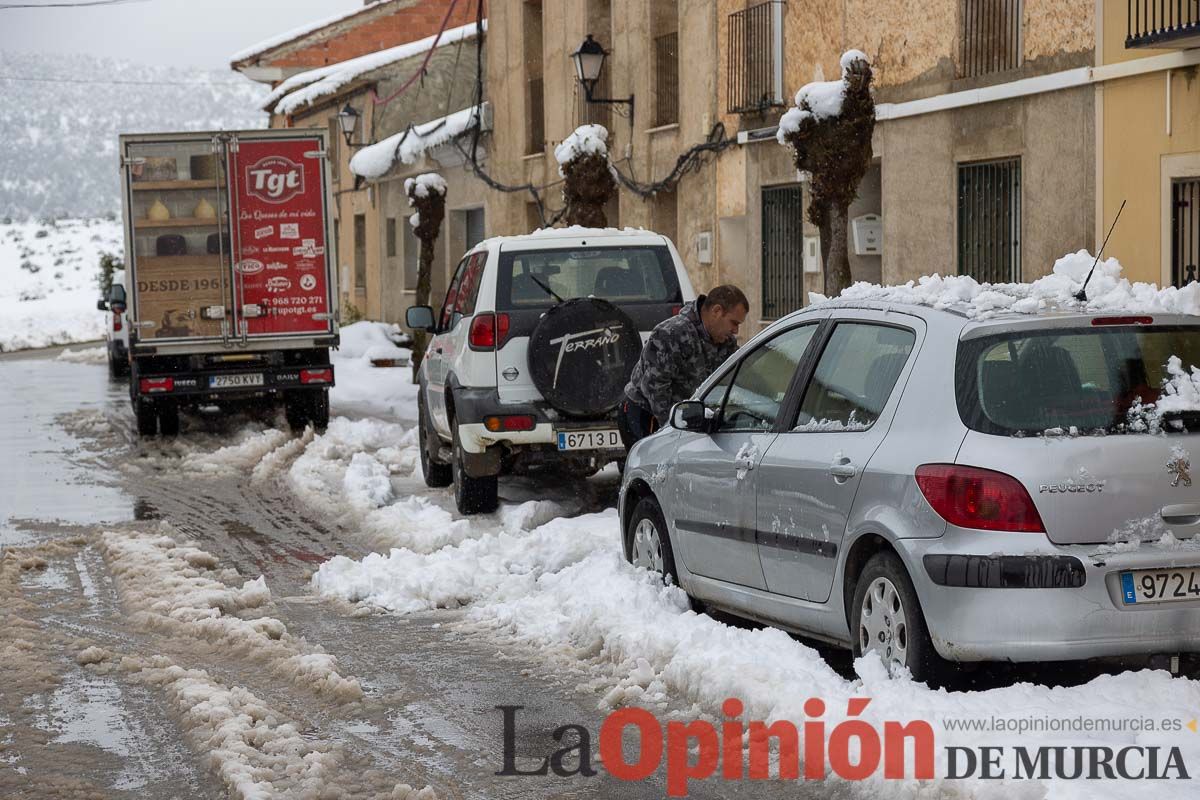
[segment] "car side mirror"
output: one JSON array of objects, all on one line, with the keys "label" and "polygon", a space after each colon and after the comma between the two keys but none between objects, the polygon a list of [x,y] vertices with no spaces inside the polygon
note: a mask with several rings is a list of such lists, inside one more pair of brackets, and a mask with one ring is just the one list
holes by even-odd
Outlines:
[{"label": "car side mirror", "polygon": [[430,306],[414,306],[408,308],[406,312],[406,324],[410,329],[431,332],[435,330],[433,311]]},{"label": "car side mirror", "polygon": [[679,430],[691,432],[707,432],[709,425],[709,418],[706,412],[707,410],[702,402],[697,400],[686,400],[675,404],[671,409],[670,420],[671,426]]},{"label": "car side mirror", "polygon": [[102,311],[108,311],[108,301],[104,299],[99,299],[97,302],[97,310]]}]

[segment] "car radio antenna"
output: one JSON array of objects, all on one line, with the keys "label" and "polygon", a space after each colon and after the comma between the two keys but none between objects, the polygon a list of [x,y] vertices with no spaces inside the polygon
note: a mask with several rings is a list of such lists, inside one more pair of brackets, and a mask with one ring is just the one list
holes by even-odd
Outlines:
[{"label": "car radio antenna", "polygon": [[1126,200],[1123,200],[1115,218],[1099,250],[1096,255],[1092,266],[1080,290],[1074,296],[1076,300],[1083,302],[1087,302],[1086,288],[1091,278],[1095,268],[1101,256],[1125,206]]}]

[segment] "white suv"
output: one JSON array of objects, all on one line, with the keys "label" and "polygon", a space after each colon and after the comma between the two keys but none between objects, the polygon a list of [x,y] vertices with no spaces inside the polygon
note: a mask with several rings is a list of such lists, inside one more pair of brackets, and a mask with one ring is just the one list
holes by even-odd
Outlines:
[{"label": "white suv", "polygon": [[114,272],[110,288],[106,296],[100,299],[96,309],[107,312],[105,330],[107,358],[110,377],[116,380],[127,378],[130,370],[129,357],[129,327],[126,313],[127,297],[125,285],[126,278],[124,269]]},{"label": "white suv", "polygon": [[651,330],[696,296],[676,249],[667,237],[647,231],[572,227],[486,240],[467,253],[458,265],[439,313],[426,305],[408,309],[407,326],[432,334],[418,375],[422,467],[428,486],[454,485],[457,508],[464,514],[491,511],[497,506],[497,476],[549,468],[585,476],[625,456],[616,416],[630,373]]}]

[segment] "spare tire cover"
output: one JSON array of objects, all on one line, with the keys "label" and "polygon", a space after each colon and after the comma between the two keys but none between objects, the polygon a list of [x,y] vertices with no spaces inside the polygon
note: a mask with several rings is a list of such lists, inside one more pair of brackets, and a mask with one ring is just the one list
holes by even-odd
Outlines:
[{"label": "spare tire cover", "polygon": [[620,402],[631,372],[641,354],[642,344],[637,326],[627,314],[610,302],[596,298],[576,298],[553,307],[543,315],[530,338],[528,350],[528,365],[533,382],[543,396],[556,409],[571,416],[593,416],[605,414]]}]

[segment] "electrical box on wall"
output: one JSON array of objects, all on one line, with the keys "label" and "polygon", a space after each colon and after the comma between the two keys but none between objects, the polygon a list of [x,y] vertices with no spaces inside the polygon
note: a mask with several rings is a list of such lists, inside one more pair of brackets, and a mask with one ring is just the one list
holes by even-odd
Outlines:
[{"label": "electrical box on wall", "polygon": [[867,214],[852,219],[852,230],[855,255],[881,255],[883,247],[882,219],[878,214]]},{"label": "electrical box on wall", "polygon": [[711,264],[713,261],[713,234],[710,232],[703,232],[697,235],[696,244],[698,262],[701,264]]},{"label": "electrical box on wall", "polygon": [[820,236],[805,236],[803,240],[803,267],[805,273],[819,273],[821,269],[821,257]]}]

